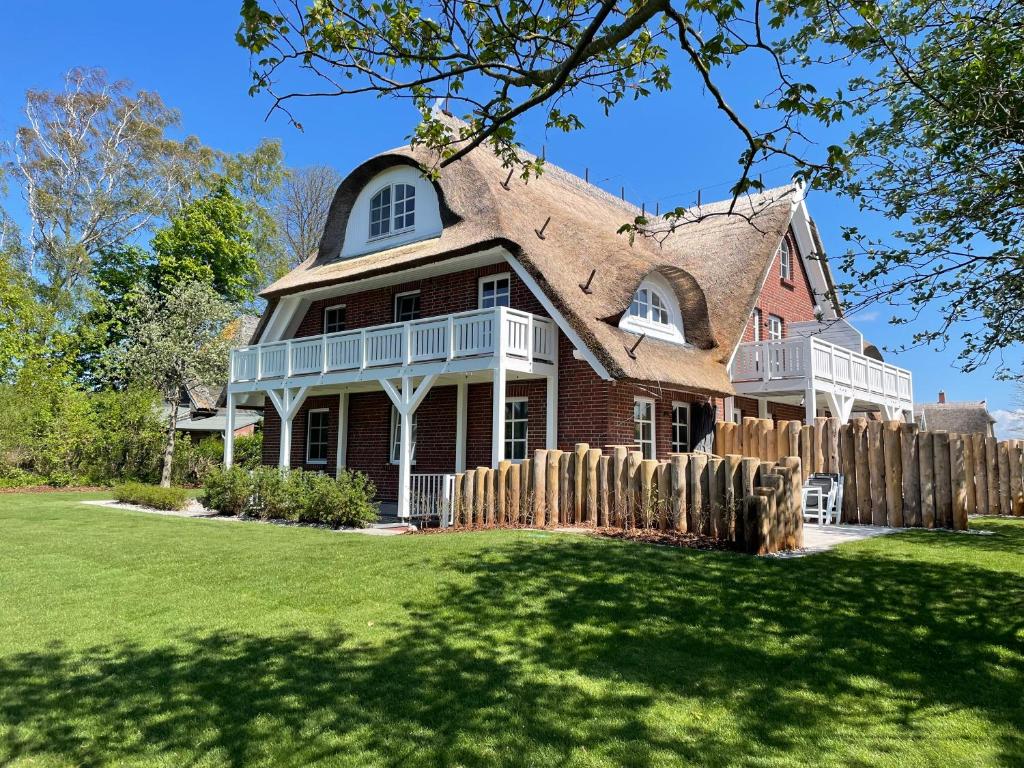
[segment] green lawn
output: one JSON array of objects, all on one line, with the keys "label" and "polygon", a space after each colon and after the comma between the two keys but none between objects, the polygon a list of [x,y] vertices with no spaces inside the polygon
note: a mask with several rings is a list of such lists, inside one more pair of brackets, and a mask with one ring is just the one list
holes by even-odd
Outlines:
[{"label": "green lawn", "polygon": [[1024,523],[998,520],[976,526],[992,536],[913,532],[848,545],[830,554],[791,560],[763,560],[725,553],[700,553],[548,533],[514,532],[375,538],[307,529],[174,518],[83,506],[71,495],[0,495],[0,766],[479,766],[701,765],[716,766],[1024,766]]}]

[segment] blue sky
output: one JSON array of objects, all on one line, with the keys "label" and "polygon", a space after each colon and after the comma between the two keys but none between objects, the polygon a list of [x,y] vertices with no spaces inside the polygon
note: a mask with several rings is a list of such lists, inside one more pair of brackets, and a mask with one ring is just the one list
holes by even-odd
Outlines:
[{"label": "blue sky", "polygon": [[[60,0],[4,3],[0,40],[0,141],[9,139],[20,122],[25,89],[59,87],[62,74],[71,66],[97,66],[106,69],[112,79],[129,79],[138,87],[159,92],[166,102],[182,112],[183,131],[197,135],[205,144],[229,151],[249,150],[263,137],[280,138],[289,165],[329,164],[344,173],[370,154],[405,142],[417,117],[407,105],[368,97],[309,101],[294,105],[305,131],[296,131],[279,114],[264,120],[269,103],[265,96],[249,97],[248,57],[234,42],[239,2],[235,0],[83,3]],[[587,130],[568,135],[546,132],[536,119],[523,126],[522,139],[535,152],[544,144],[549,160],[581,175],[589,167],[591,180],[617,193],[622,186],[632,202],[666,206],[693,203],[699,187],[705,201],[725,197],[738,174],[736,159],[741,143],[689,75],[677,78],[672,91],[620,107],[607,119],[596,109],[579,105]],[[954,369],[955,350],[918,349],[886,358],[913,371],[916,401],[934,401],[940,388],[953,400],[987,399],[993,411],[1016,408],[1014,386],[994,380],[994,365],[966,375]],[[849,202],[815,192],[808,201],[830,255],[844,252],[839,225],[864,219]],[[851,318],[870,341],[896,348],[910,335],[906,328],[888,326],[891,308],[878,305]],[[737,106],[756,97],[757,62],[731,74],[726,78]],[[778,161],[763,169],[766,183],[785,183],[790,170]],[[7,203],[15,217],[20,213],[17,198]]]}]

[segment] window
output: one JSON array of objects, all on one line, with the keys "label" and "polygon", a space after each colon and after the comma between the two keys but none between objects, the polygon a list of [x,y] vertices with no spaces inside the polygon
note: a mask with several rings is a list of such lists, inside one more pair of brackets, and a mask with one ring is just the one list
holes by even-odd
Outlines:
[{"label": "window", "polygon": [[370,205],[370,225],[369,234],[370,238],[379,238],[412,230],[415,225],[415,187],[409,184],[397,183],[382,188],[372,197]]},{"label": "window", "polygon": [[527,455],[528,411],[528,402],[526,398],[508,398],[505,404],[505,425],[504,458],[513,461],[520,461],[526,459]]},{"label": "window", "polygon": [[690,407],[688,403],[674,403],[672,413],[672,451],[678,453],[690,452]]},{"label": "window", "polygon": [[629,309],[629,316],[661,325],[666,325],[670,324],[669,313],[666,303],[658,293],[647,288],[642,288],[635,293]]},{"label": "window", "polygon": [[510,283],[508,273],[481,278],[479,285],[479,308],[483,309],[495,307],[510,307]]},{"label": "window", "polygon": [[788,238],[784,237],[780,246],[779,252],[780,268],[780,276],[782,280],[790,281],[792,278],[792,269],[791,250],[788,242]]},{"label": "window", "polygon": [[783,322],[782,318],[774,315],[769,315],[768,322],[768,338],[771,340],[779,340],[783,338]]},{"label": "window", "polygon": [[326,464],[327,458],[329,412],[326,408],[307,411],[306,464]]},{"label": "window", "polygon": [[[401,453],[401,416],[396,408],[392,405],[391,420],[391,453],[390,460],[392,464],[399,464]],[[411,423],[412,463],[415,464],[416,460],[417,426],[417,415],[414,412]]]},{"label": "window", "polygon": [[403,322],[418,319],[420,316],[420,295],[418,291],[413,292],[403,293],[395,295],[394,313],[395,322]]},{"label": "window", "polygon": [[667,280],[657,273],[651,273],[640,285],[633,295],[630,305],[620,320],[620,328],[629,331],[676,343],[685,343],[682,316],[673,290]]},{"label": "window", "polygon": [[325,308],[324,313],[324,333],[329,334],[339,332],[345,330],[346,309],[344,305],[339,305]]},{"label": "window", "polygon": [[753,335],[753,341],[757,342],[761,341],[762,314],[759,308],[755,308],[752,313]]},{"label": "window", "polygon": [[644,459],[655,459],[654,429],[654,404],[652,400],[636,398],[634,405],[635,440],[641,451]]}]

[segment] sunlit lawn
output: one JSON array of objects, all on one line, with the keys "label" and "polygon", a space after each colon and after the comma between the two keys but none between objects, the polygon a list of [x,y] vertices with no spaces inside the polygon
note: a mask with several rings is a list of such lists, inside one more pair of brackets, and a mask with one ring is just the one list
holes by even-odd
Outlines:
[{"label": "sunlit lawn", "polygon": [[326,766],[417,765],[1024,766],[1024,522],[971,523],[993,535],[910,532],[845,546],[834,553],[793,560],[760,560],[727,553],[700,553],[547,533],[507,532],[377,538],[279,526],[183,519],[85,506],[70,495],[0,495],[0,766]]}]

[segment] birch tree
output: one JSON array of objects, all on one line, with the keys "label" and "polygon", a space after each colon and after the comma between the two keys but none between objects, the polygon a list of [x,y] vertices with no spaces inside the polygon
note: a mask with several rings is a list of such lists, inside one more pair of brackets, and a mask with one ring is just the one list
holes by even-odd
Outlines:
[{"label": "birch tree", "polygon": [[322,164],[289,170],[276,192],[272,209],[287,262],[286,266],[290,268],[296,266],[304,261],[317,250],[326,222],[329,209],[342,178],[333,168]]}]

